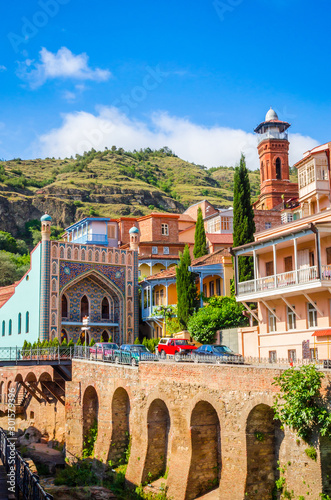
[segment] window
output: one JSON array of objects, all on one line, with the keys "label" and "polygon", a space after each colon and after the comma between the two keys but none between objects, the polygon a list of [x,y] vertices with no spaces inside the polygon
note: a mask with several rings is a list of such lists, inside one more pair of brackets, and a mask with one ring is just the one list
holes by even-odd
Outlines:
[{"label": "window", "polygon": [[29,333],[29,313],[27,310],[26,315],[26,333]]},{"label": "window", "polygon": [[221,232],[232,232],[233,228],[233,222],[232,217],[221,216]]},{"label": "window", "polygon": [[[287,322],[288,330],[295,330],[296,328],[296,316],[294,312],[288,307],[287,308]],[[293,309],[295,309],[295,306],[292,306]]]},{"label": "window", "polygon": [[62,314],[62,318],[68,318],[68,303],[67,299],[65,295],[62,295],[61,304]]},{"label": "window", "polygon": [[169,255],[169,247],[163,247],[163,254],[165,255]]},{"label": "window", "polygon": [[315,307],[310,303],[308,303],[308,328],[313,328],[317,327],[317,311]]},{"label": "window", "polygon": [[157,246],[153,246],[152,249],[152,253],[153,255],[158,254],[158,247]]},{"label": "window", "polygon": [[217,278],[216,281],[216,295],[219,296],[221,295],[221,285],[220,278]]},{"label": "window", "polygon": [[205,283],[203,286],[203,294],[206,298],[207,296],[207,286]]},{"label": "window", "polygon": [[9,323],[9,330],[8,334],[11,335],[12,335],[12,321],[10,318]]},{"label": "window", "polygon": [[[269,311],[269,332],[275,332],[277,327],[276,326],[276,318],[274,314]],[[275,312],[275,309],[274,310]]]},{"label": "window", "polygon": [[19,313],[18,316],[18,334],[21,334],[21,313]]},{"label": "window", "polygon": [[281,159],[278,157],[276,160],[276,178],[277,180],[281,180],[282,176],[281,175]]},{"label": "window", "polygon": [[295,363],[296,361],[296,350],[294,349],[290,349],[292,350],[288,350],[288,362],[291,363]]},{"label": "window", "polygon": [[108,225],[108,232],[107,230],[108,234],[108,238],[111,239],[115,239],[116,237],[116,227],[113,225]]},{"label": "window", "polygon": [[102,301],[101,309],[101,313],[102,319],[109,319],[109,302],[107,298],[108,297],[104,297]]},{"label": "window", "polygon": [[266,262],[266,276],[272,276],[274,273],[274,268],[273,261],[269,261],[271,262]]},{"label": "window", "polygon": [[310,360],[313,361],[317,361],[318,359],[318,349],[316,348],[310,348]]},{"label": "window", "polygon": [[214,296],[214,283],[213,281],[209,283],[209,291],[210,297]]},{"label": "window", "polygon": [[161,223],[161,231],[162,235],[168,236],[169,234],[169,228],[168,224],[163,223],[162,225]]},{"label": "window", "polygon": [[265,222],[265,229],[270,229],[271,227],[271,222]]},{"label": "window", "polygon": [[87,297],[84,295],[81,300],[81,319],[83,319],[85,317],[89,316],[89,303]]},{"label": "window", "polygon": [[220,231],[220,218],[218,215],[207,222],[207,232],[210,233],[219,233]]},{"label": "window", "polygon": [[277,351],[273,350],[274,351],[269,351],[269,363],[276,363],[277,361]]},{"label": "window", "polygon": [[331,247],[327,247],[329,248],[326,248],[327,264],[328,265],[330,265],[331,263]]},{"label": "window", "polygon": [[284,270],[285,272],[289,272],[293,270],[292,256],[289,256],[284,258]]},{"label": "window", "polygon": [[3,319],[2,324],[2,336],[5,336],[5,322]]}]

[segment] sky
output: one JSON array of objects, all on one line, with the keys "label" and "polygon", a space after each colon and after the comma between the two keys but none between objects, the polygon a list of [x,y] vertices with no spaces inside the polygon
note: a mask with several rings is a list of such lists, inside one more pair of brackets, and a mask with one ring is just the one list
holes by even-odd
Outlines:
[{"label": "sky", "polygon": [[330,1],[284,0],[111,0],[18,0],[1,4],[0,49],[0,159],[62,157],[80,154],[92,148],[99,150],[115,145],[130,150],[147,147],[156,148],[167,146],[183,159],[206,166],[235,165],[243,151],[250,169],[259,168],[254,129],[263,119],[271,105],[281,118],[290,123],[290,163],[298,161],[306,150],[330,140],[330,38],[325,20],[331,16]]}]

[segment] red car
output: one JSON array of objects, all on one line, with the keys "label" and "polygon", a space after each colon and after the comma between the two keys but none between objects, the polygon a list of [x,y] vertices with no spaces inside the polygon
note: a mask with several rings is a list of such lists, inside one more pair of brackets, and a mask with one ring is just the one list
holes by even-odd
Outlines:
[{"label": "red car", "polygon": [[96,343],[96,344],[90,347],[89,348],[91,357],[96,359],[100,358],[101,360],[103,356],[103,354],[105,359],[111,359],[113,356],[115,350],[119,349],[119,346],[115,343]]},{"label": "red car", "polygon": [[163,359],[165,359],[167,355],[173,355],[176,361],[180,361],[183,355],[190,355],[194,349],[198,349],[194,344],[190,344],[187,340],[181,339],[165,338],[161,338],[159,343],[156,349],[159,356]]}]

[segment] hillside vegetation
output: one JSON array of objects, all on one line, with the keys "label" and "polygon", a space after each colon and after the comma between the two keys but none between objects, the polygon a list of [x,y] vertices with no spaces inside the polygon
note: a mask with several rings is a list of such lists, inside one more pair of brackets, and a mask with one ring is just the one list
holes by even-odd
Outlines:
[{"label": "hillside vegetation", "polygon": [[[52,215],[55,226],[65,227],[85,216],[142,216],[152,211],[183,212],[189,205],[206,198],[217,207],[224,208],[232,205],[234,167],[222,167],[210,169],[181,160],[167,148],[156,151],[148,149],[133,153],[114,148],[100,152],[93,150],[75,158],[61,160],[52,158],[29,160],[14,159],[0,163],[0,229],[19,235],[27,220],[37,219],[46,211]],[[250,178],[253,200],[259,195],[259,171],[250,172]]]}]

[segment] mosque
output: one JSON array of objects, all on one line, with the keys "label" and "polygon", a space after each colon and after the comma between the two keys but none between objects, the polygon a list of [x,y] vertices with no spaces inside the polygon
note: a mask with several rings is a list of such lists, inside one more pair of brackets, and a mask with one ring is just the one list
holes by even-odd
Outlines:
[{"label": "mosque", "polygon": [[[41,217],[42,240],[31,253],[31,267],[21,280],[13,285],[0,288],[0,321],[2,346],[22,346],[25,339],[30,342],[56,339],[77,342],[79,338],[83,341],[86,335],[88,344],[92,338],[96,341],[104,341],[112,340],[119,344],[133,342],[138,334],[138,248],[139,230],[133,226],[129,231],[129,248],[121,249],[108,238],[109,230],[109,218],[86,218],[69,227],[62,241],[51,241],[50,237],[52,217],[46,214]],[[82,331],[84,317],[87,330]]]}]

